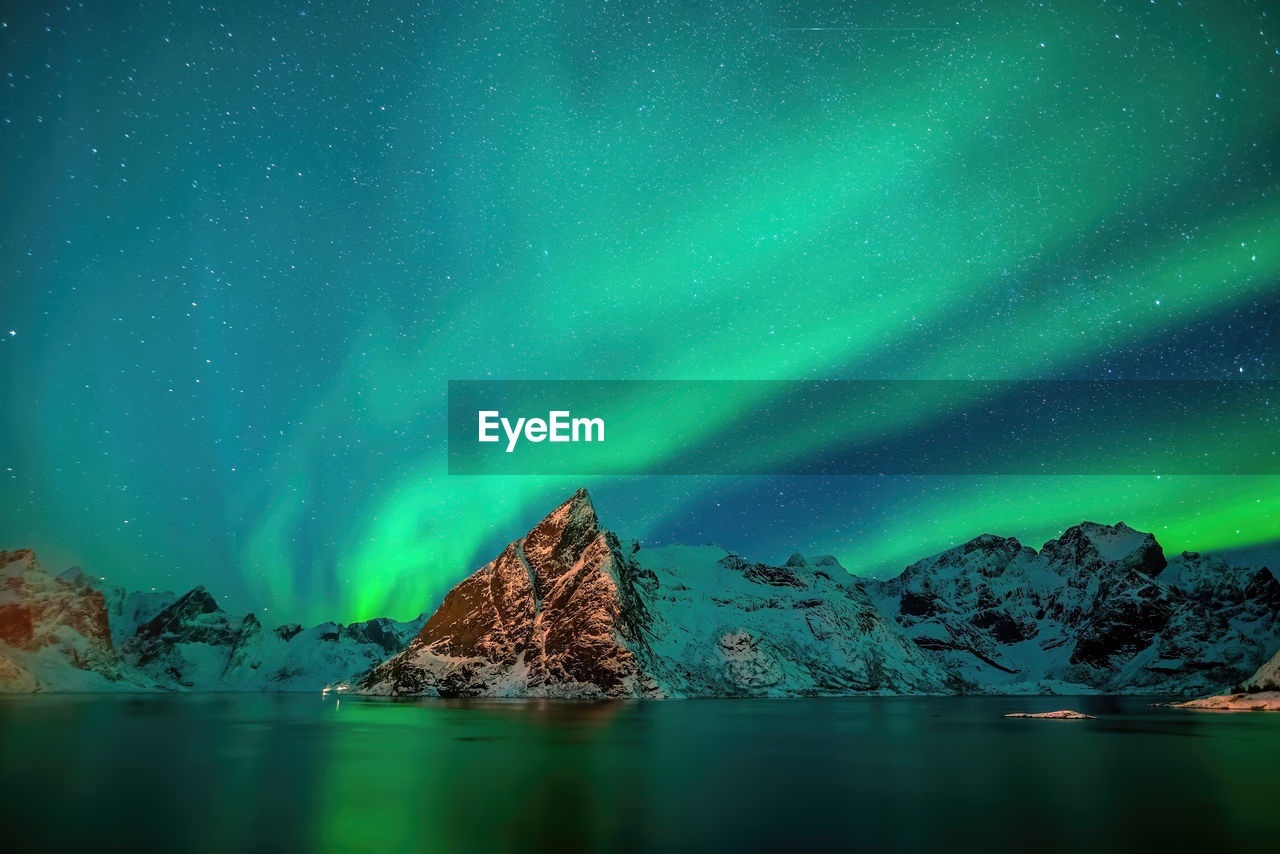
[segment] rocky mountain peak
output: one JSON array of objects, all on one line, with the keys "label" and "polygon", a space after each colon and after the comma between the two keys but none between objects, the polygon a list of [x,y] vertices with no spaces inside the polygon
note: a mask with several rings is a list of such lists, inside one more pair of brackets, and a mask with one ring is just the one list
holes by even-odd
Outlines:
[{"label": "rocky mountain peak", "polygon": [[574,495],[560,505],[539,523],[521,540],[514,544],[516,555],[528,569],[534,597],[539,603],[548,593],[554,584],[575,566],[590,547],[607,548],[590,496],[585,489],[579,489]]},{"label": "rocky mountain peak", "polygon": [[18,575],[33,567],[39,567],[32,549],[19,549],[10,551],[0,551],[0,577],[10,577]]},{"label": "rocky mountain peak", "polygon": [[1003,537],[993,534],[986,533],[978,536],[967,542],[961,547],[964,551],[989,550],[1017,551],[1023,547],[1017,537]]},{"label": "rocky mountain peak", "polygon": [[399,624],[382,618],[349,627],[329,623],[303,633],[301,626],[288,626],[268,633],[255,612],[235,619],[226,613],[204,587],[196,587],[178,599],[168,592],[127,592],[74,566],[56,577],[44,570],[30,549],[4,553],[0,571],[0,692],[178,689],[213,690],[317,690],[330,683],[347,680],[404,647],[421,625],[422,619]]},{"label": "rocky mountain peak", "polygon": [[588,539],[598,533],[600,529],[595,509],[589,495],[585,489],[579,489],[574,495],[553,510],[524,537],[527,543],[558,541],[568,538],[570,542]]},{"label": "rocky mountain peak", "polygon": [[954,579],[1001,576],[1021,554],[1035,556],[1034,550],[1025,547],[1015,538],[1005,538],[990,534],[983,534],[931,557],[925,558],[910,565],[897,577],[884,580],[896,590],[912,590],[922,585],[936,588],[943,577]]},{"label": "rocky mountain peak", "polygon": [[104,596],[96,590],[78,588],[69,582],[46,573],[30,548],[0,553],[0,575],[5,579],[0,591],[0,631],[4,640],[12,645],[34,650],[58,642],[57,629],[65,625],[102,648],[110,650],[109,628]]},{"label": "rocky mountain peak", "polygon": [[[136,635],[125,644],[125,650],[140,650],[147,646],[148,641],[159,638],[167,639],[164,647],[179,642],[222,643],[238,634],[239,625],[232,627],[227,616],[203,586],[197,586],[167,607],[152,619],[138,628]],[[148,653],[155,655],[156,650],[148,649]]]},{"label": "rocky mountain peak", "polygon": [[562,696],[590,695],[629,696],[638,692],[635,648],[644,646],[639,637],[645,616],[633,588],[634,567],[614,536],[600,527],[588,493],[582,488],[540,522],[526,536],[509,544],[498,557],[456,586],[422,628],[408,649],[370,673],[361,685],[372,693],[523,694]]},{"label": "rocky mountain peak", "polygon": [[170,615],[175,615],[186,620],[202,614],[210,614],[221,610],[212,596],[203,585],[196,587],[178,599],[167,611]]},{"label": "rocky mountain peak", "polygon": [[790,568],[811,567],[820,567],[836,569],[844,569],[835,556],[829,554],[812,557],[807,557],[798,552],[792,554],[783,565]]},{"label": "rocky mountain peak", "polygon": [[91,586],[95,580],[82,570],[81,566],[73,565],[63,572],[57,575],[59,579],[77,587]]},{"label": "rocky mountain peak", "polygon": [[[792,555],[783,566],[756,563],[712,546],[625,547],[599,523],[589,494],[580,489],[491,561],[453,588],[430,619],[283,627],[266,632],[255,614],[232,619],[203,586],[183,594],[123,591],[75,568],[56,578],[44,571],[30,550],[0,552],[0,690],[102,690],[156,687],[203,689],[315,689],[363,672],[357,688],[366,693],[578,697],[699,696],[777,696],[919,692],[1203,692],[1241,683],[1280,643],[1280,581],[1266,568],[1233,567],[1217,556],[1187,552],[1168,559],[1154,537],[1125,525],[1081,522],[1037,552],[1017,540],[986,534],[911,565],[895,579],[852,579],[834,558]],[[1275,661],[1245,687],[1275,684]]]},{"label": "rocky mountain peak", "polygon": [[1150,577],[1158,575],[1168,564],[1163,551],[1153,534],[1138,531],[1121,522],[1111,525],[1085,521],[1068,529],[1057,539],[1046,542],[1042,550],[1048,560],[1060,571],[1072,571],[1083,568],[1092,571],[1100,564],[1111,564],[1121,567],[1134,569]]}]

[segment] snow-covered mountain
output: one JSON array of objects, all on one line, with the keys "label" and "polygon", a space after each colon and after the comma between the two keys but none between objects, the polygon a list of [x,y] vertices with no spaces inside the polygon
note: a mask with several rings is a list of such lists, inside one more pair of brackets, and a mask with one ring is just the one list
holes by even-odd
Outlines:
[{"label": "snow-covered mountain", "polygon": [[1196,693],[1239,683],[1280,641],[1280,586],[1269,570],[1234,569],[1221,560],[1185,553],[1169,563],[1153,536],[1119,524],[1112,526],[1084,522],[1045,544],[1039,552],[1014,540],[987,535],[912,565],[892,581],[864,581],[864,587],[883,613],[941,664],[983,690],[1009,692]]},{"label": "snow-covered mountain", "polygon": [[635,589],[635,566],[622,552],[616,537],[600,528],[586,491],[582,489],[524,536],[508,545],[497,558],[457,585],[405,650],[373,670],[360,682],[359,691],[371,694],[413,694],[576,697],[659,696],[662,690],[652,674],[649,616]]},{"label": "snow-covered mountain", "polygon": [[1263,664],[1243,685],[1246,691],[1280,691],[1280,651],[1278,651]]},{"label": "snow-covered mountain", "polygon": [[31,550],[0,551],[0,691],[29,692],[38,690],[67,691],[140,690],[150,687],[120,659],[112,644],[104,594],[46,574]]},{"label": "snow-covered mountain", "polygon": [[891,581],[857,580],[832,557],[808,559],[796,554],[781,567],[751,562],[714,546],[642,548],[602,528],[586,490],[581,490],[450,592],[430,619],[265,628],[255,615],[232,616],[201,586],[187,593],[129,593],[73,568],[56,579],[43,572],[30,552],[0,552],[0,690],[317,690],[334,682],[358,680],[357,691],[380,695],[607,697],[791,696],[936,693],[1213,693],[1242,684],[1280,644],[1280,584],[1269,570],[1232,567],[1217,557],[1184,552],[1168,561],[1154,536],[1120,525],[1079,524],[1036,551],[1011,538],[986,535],[913,564]]},{"label": "snow-covered mountain", "polygon": [[1280,641],[1280,586],[1269,570],[1232,568],[1220,559],[1186,553],[1168,562],[1154,536],[1128,528],[1083,522],[1037,551],[1013,539],[987,535],[912,565],[892,581],[855,580],[830,556],[811,561],[796,554],[782,567],[753,563],[715,547],[626,548],[600,527],[586,492],[581,490],[523,538],[454,589],[406,650],[375,669],[358,686],[364,693],[526,696],[783,696],[865,693],[1197,693],[1239,683]]},{"label": "snow-covered mountain", "polygon": [[1209,711],[1280,711],[1280,650],[1273,655],[1256,672],[1230,693],[1198,698],[1184,703],[1175,704],[1180,708]]},{"label": "snow-covered mountain", "polygon": [[453,589],[407,650],[372,671],[358,686],[364,693],[517,696],[781,696],[829,694],[946,692],[961,686],[879,614],[851,577],[832,561],[812,564],[798,558],[779,568],[750,563],[716,548],[624,549],[615,536],[601,528],[586,490],[580,490],[522,538],[509,544],[500,556]]},{"label": "snow-covered mountain", "polygon": [[237,618],[226,613],[203,587],[196,587],[141,625],[121,647],[122,659],[160,684],[198,690],[320,690],[330,683],[350,680],[404,647],[417,632],[424,618],[400,623],[383,618],[347,625],[327,623],[306,629],[294,624],[267,631],[253,613]]},{"label": "snow-covered mountain", "polygon": [[92,577],[76,565],[57,576],[75,587],[97,590],[104,596],[113,647],[118,648],[136,633],[139,627],[175,601],[175,595],[169,591],[127,591],[121,587],[107,583],[106,579]]},{"label": "snow-covered mountain", "polygon": [[810,561],[797,554],[779,567],[750,562],[714,546],[635,550],[636,588],[650,618],[648,625],[654,675],[671,696],[817,696],[821,695],[950,693],[966,686],[915,645],[889,620],[885,619],[855,581],[832,557]]},{"label": "snow-covered mountain", "polygon": [[348,625],[328,623],[306,629],[294,624],[267,631],[253,614],[238,618],[228,615],[202,586],[178,598],[168,592],[127,592],[74,568],[55,578],[44,571],[30,550],[0,554],[0,691],[278,690],[283,691],[318,691],[332,683],[349,680],[402,649],[421,627],[426,615],[405,623],[382,618]]}]

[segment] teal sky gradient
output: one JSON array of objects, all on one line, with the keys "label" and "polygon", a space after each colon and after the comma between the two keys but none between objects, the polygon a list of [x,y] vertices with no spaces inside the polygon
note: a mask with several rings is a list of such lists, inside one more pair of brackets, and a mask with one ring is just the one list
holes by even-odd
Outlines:
[{"label": "teal sky gradient", "polygon": [[[781,559],[794,549],[834,552],[851,571],[881,573],[988,530],[1038,543],[1086,517],[1154,530],[1167,547],[1272,554],[1280,538],[1280,478],[485,478],[445,474],[446,381],[453,379],[1127,378],[1274,379],[1280,297],[1278,27],[1263,3],[516,3],[228,4],[220,7],[28,4],[0,20],[0,191],[0,371],[6,389],[0,441],[0,547],[35,546],[54,569],[74,561],[125,586],[208,587],[235,607],[266,606],[283,621],[413,616],[580,485],[591,489],[607,526],[649,542],[710,540],[760,559]],[[1231,435],[1234,442],[1274,442],[1273,430]]]}]

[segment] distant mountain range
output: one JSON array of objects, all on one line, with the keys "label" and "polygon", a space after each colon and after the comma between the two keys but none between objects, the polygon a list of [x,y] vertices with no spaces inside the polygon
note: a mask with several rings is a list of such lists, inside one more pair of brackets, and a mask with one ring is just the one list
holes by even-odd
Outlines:
[{"label": "distant mountain range", "polygon": [[176,598],[173,593],[127,592],[73,568],[55,578],[44,571],[30,550],[0,552],[0,691],[143,691],[147,690],[268,691],[320,691],[331,682],[364,671],[402,649],[418,632],[426,616],[405,623],[382,619],[347,625],[326,623],[306,629],[294,624],[266,630],[253,613],[238,618],[228,615],[202,586]]},{"label": "distant mountain range", "polygon": [[1280,645],[1280,585],[1270,570],[1232,567],[1218,558],[1187,552],[1168,560],[1153,536],[1129,528],[1084,522],[1035,551],[1013,539],[987,535],[911,565],[891,581],[857,579],[831,557],[791,557],[782,567],[751,562],[714,546],[642,548],[601,528],[587,492],[582,489],[489,563],[454,587],[430,619],[264,628],[253,614],[231,618],[201,586],[185,594],[128,593],[74,569],[55,578],[43,571],[30,551],[0,552],[0,691],[151,690],[319,690],[332,684],[374,695],[601,697],[806,696],[865,694],[1061,694],[1094,693],[1207,694],[1240,687]]}]

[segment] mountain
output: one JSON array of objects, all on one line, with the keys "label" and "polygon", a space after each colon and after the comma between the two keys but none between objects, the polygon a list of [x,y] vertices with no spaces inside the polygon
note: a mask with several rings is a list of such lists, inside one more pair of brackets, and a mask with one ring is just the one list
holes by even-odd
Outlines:
[{"label": "mountain", "polygon": [[1280,612],[1280,583],[1268,568],[1254,569],[1230,566],[1220,557],[1185,551],[1169,561],[1169,565],[1160,575],[1161,583],[1215,611],[1241,633],[1262,639],[1269,649],[1280,645],[1280,631],[1277,627],[1277,616]]},{"label": "mountain", "polygon": [[1280,586],[1270,571],[1230,568],[1223,561],[1186,553],[1168,562],[1153,535],[1136,531],[1121,523],[1111,527],[1085,521],[1046,543],[1039,552],[1012,539],[987,535],[912,565],[892,581],[864,581],[864,588],[882,611],[940,664],[987,691],[1022,692],[1194,693],[1240,682],[1280,640]]},{"label": "mountain", "polygon": [[662,549],[636,549],[637,586],[651,618],[652,646],[658,677],[671,696],[818,696],[825,695],[950,693],[971,688],[933,661],[877,610],[852,576],[832,558],[808,559],[794,554],[782,567],[750,562],[713,546],[691,547],[675,546]]},{"label": "mountain", "polygon": [[1154,536],[1124,526],[1082,522],[1037,549],[990,533],[910,565],[898,577],[882,581],[854,578],[834,558],[794,555],[781,566],[753,562],[714,546],[643,548],[604,529],[586,491],[581,489],[491,561],[455,586],[429,619],[266,628],[255,614],[229,615],[203,586],[179,596],[165,592],[127,592],[74,568],[55,578],[44,572],[30,551],[0,552],[0,690],[318,690],[337,682],[357,682],[356,691],[374,695],[597,697],[760,697],[943,693],[1050,694],[1098,693],[1210,694],[1238,685],[1254,691],[1275,678],[1274,666],[1245,681],[1280,644],[1280,584],[1270,570],[1234,567],[1217,557],[1186,552],[1168,559]]},{"label": "mountain", "polygon": [[382,618],[346,625],[327,623],[306,629],[294,624],[267,631],[254,614],[232,618],[202,586],[178,597],[168,592],[126,592],[74,567],[56,578],[45,572],[29,550],[0,554],[0,691],[274,690],[279,691],[320,691],[329,684],[350,680],[404,648],[420,629],[426,615],[405,623]]},{"label": "mountain", "polygon": [[112,643],[117,649],[128,639],[134,635],[139,627],[175,601],[175,595],[168,591],[127,591],[121,587],[106,583],[105,579],[90,576],[76,565],[57,576],[75,587],[97,590],[103,595],[107,613]]},{"label": "mountain", "polygon": [[1199,698],[1175,705],[1179,708],[1208,711],[1280,711],[1280,650],[1268,660],[1248,679],[1232,693]]},{"label": "mountain", "polygon": [[357,686],[362,693],[571,697],[776,696],[862,693],[946,692],[961,686],[881,616],[846,571],[829,561],[811,565],[799,557],[782,568],[750,563],[713,547],[655,550],[623,549],[616,536],[600,527],[588,493],[581,489],[523,537],[509,544],[501,555],[455,587],[405,651],[371,671]]},{"label": "mountain", "polygon": [[784,696],[867,693],[1197,693],[1239,683],[1280,640],[1280,586],[1269,570],[1232,568],[1220,559],[1187,552],[1169,561],[1153,536],[1125,526],[1083,522],[1036,550],[1009,538],[987,535],[913,564],[891,581],[855,580],[832,558],[791,557],[783,567],[754,563],[712,546],[641,549],[601,529],[588,495],[581,490],[498,557],[454,588],[408,648],[370,672],[357,686],[362,693],[515,696]]},{"label": "mountain", "polygon": [[498,557],[456,586],[405,650],[371,671],[361,682],[358,690],[371,694],[410,694],[586,697],[657,696],[661,693],[646,664],[650,656],[647,640],[649,617],[635,589],[635,567],[621,552],[617,538],[600,528],[587,493],[581,489],[523,537],[509,544]]},{"label": "mountain", "polygon": [[1243,685],[1246,691],[1266,691],[1275,692],[1280,691],[1280,651],[1278,651],[1257,670]]},{"label": "mountain", "polygon": [[160,684],[197,690],[320,690],[330,683],[347,680],[363,672],[400,649],[415,635],[424,618],[402,624],[383,618],[346,626],[329,622],[307,629],[297,625],[282,626],[268,632],[253,613],[236,618],[224,611],[203,587],[197,587],[169,605],[144,624],[122,645],[121,654],[128,663]]},{"label": "mountain", "polygon": [[38,690],[69,691],[140,690],[148,686],[119,659],[111,640],[105,598],[102,593],[46,574],[31,550],[0,551],[0,691],[29,692]]}]

